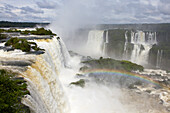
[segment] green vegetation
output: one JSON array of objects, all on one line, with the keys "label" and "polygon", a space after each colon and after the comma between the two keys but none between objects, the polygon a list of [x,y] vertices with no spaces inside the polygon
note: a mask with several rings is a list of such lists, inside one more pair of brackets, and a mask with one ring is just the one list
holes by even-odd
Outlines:
[{"label": "green vegetation", "polygon": [[17,33],[16,32],[27,35],[31,34],[34,35],[52,35],[56,36],[56,34],[52,33],[52,31],[51,30],[47,30],[42,27],[43,28],[36,28],[36,30],[31,30],[33,31],[27,30],[23,31],[15,29],[16,28],[7,29],[9,30],[1,29],[0,28],[0,33],[6,32],[9,33],[15,33],[13,32]]},{"label": "green vegetation", "polygon": [[21,34],[27,34],[40,35],[57,35],[53,33],[52,32],[51,30],[47,30],[43,28],[35,28],[37,29],[32,31],[26,30],[21,32]]},{"label": "green vegetation", "polygon": [[25,109],[23,108],[25,107],[21,102],[21,98],[25,95],[30,93],[28,92],[26,82],[25,84],[24,80],[15,80],[14,77],[15,79],[15,75],[14,73],[10,73],[4,70],[0,70],[0,112],[3,113],[26,113]]},{"label": "green vegetation", "polygon": [[4,29],[0,29],[0,33],[4,32],[5,30]]},{"label": "green vegetation", "polygon": [[18,30],[14,28],[11,28],[7,30],[3,29],[0,29],[0,33],[6,32],[9,33],[17,32],[21,32],[21,30]]},{"label": "green vegetation", "polygon": [[8,36],[4,34],[0,34],[0,41],[2,39],[6,39],[7,37]]},{"label": "green vegetation", "polygon": [[50,24],[48,23],[41,23],[27,22],[12,22],[4,21],[0,21],[0,27],[36,27],[37,25],[42,26],[46,26]]},{"label": "green vegetation", "polygon": [[166,70],[166,73],[170,73],[170,70]]},{"label": "green vegetation", "polygon": [[38,47],[37,48],[37,44],[34,42],[29,42],[25,39],[12,38],[8,40],[5,44],[5,46],[12,46],[12,48],[17,49],[19,49],[23,51],[24,52],[30,52],[31,50],[32,49],[36,51],[40,51],[38,50],[43,51],[45,50]]},{"label": "green vegetation", "polygon": [[123,61],[116,60],[109,58],[103,59],[105,58],[101,58],[98,60],[90,60],[82,62],[83,63],[90,66],[90,67],[85,66],[79,69],[82,71],[84,71],[90,69],[114,69],[128,71],[137,71],[135,70],[143,71],[144,68],[142,67],[144,66],[138,65],[129,61],[121,60]]},{"label": "green vegetation", "polygon": [[83,88],[85,85],[85,80],[84,79],[80,79],[80,80],[75,82],[71,82],[70,85],[74,85],[79,86]]}]

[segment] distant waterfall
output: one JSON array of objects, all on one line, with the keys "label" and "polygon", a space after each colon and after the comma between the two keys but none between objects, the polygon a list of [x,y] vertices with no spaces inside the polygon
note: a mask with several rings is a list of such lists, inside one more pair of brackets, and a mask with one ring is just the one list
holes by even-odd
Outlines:
[{"label": "distant waterfall", "polygon": [[65,96],[65,94],[58,78],[61,68],[65,66],[66,65],[68,65],[67,62],[69,59],[69,55],[67,50],[63,44],[61,39],[57,40],[56,38],[51,39],[53,40],[40,41],[36,41],[40,47],[45,49],[46,50],[44,54],[36,56],[35,63],[28,67],[27,71],[23,74],[24,77],[27,81],[28,85],[28,90],[30,91],[30,95],[27,96],[23,101],[23,103],[30,107],[33,112],[38,113],[69,113],[69,105]]},{"label": "distant waterfall", "polygon": [[102,30],[93,30],[89,32],[88,37],[87,45],[86,46],[93,56],[94,55],[101,55],[99,56],[103,55],[104,41],[103,34],[104,36],[104,31]]},{"label": "distant waterfall", "polygon": [[[135,31],[131,31],[131,34],[128,35],[129,31],[126,31],[124,35],[125,39],[124,46],[124,48],[113,48],[113,51],[109,46],[109,51],[112,52],[113,56],[114,56],[120,52],[119,49],[121,50],[123,49],[122,53],[120,54],[120,58],[122,58],[126,60],[129,60],[133,62],[144,66],[148,65],[149,52],[153,45],[156,44],[157,44],[156,33],[157,32],[153,32]],[[112,40],[113,36],[111,39],[109,39],[109,31],[107,30],[93,30],[89,32],[88,36],[88,40],[86,46],[86,47],[91,54],[90,55],[94,56],[98,56],[98,57],[102,56],[104,57],[108,57],[108,48],[109,40]],[[129,42],[128,43],[128,39],[129,37]],[[127,36],[131,35],[130,37]],[[116,38],[118,38],[119,37],[114,37]],[[113,47],[115,46],[113,45],[112,45]],[[118,43],[117,45],[119,45]],[[114,50],[115,49],[117,50]]]},{"label": "distant waterfall", "polygon": [[157,43],[156,38],[156,33],[148,32],[146,33],[142,31],[138,31],[136,32],[131,32],[131,43],[134,44],[134,45],[131,56],[130,60],[133,62],[138,63],[136,64],[146,65],[148,64],[148,60],[149,50],[153,47],[151,46]]},{"label": "distant waterfall", "polygon": [[106,34],[106,39],[105,43],[109,43],[108,33],[109,31],[107,29]]},{"label": "distant waterfall", "polygon": [[123,57],[126,61],[127,59],[127,51],[128,53],[127,47],[128,41],[127,32],[129,31],[126,31],[125,34],[125,41],[124,48]]},{"label": "distant waterfall", "polygon": [[108,57],[107,52],[108,45],[109,41],[109,37],[108,33],[109,31],[107,29],[104,39],[104,40],[103,44],[104,42],[103,47],[103,55],[101,56]]},{"label": "distant waterfall", "polygon": [[161,50],[158,50],[157,55],[156,68],[161,68],[162,57],[163,51],[164,50],[159,51]]}]

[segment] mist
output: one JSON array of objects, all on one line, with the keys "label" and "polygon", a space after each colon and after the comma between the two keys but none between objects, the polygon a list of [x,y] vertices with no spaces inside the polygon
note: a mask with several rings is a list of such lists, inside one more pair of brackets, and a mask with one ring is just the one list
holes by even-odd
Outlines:
[{"label": "mist", "polygon": [[[87,28],[88,26],[92,26],[97,24],[104,23],[104,19],[106,14],[110,12],[109,7],[109,5],[107,9],[106,7],[108,4],[109,2],[110,4],[109,0],[72,0],[68,1],[63,1],[65,2],[61,5],[59,7],[56,11],[56,13],[54,16],[53,21],[49,27],[54,32],[58,34],[58,36],[62,37],[64,41],[69,48],[72,48],[72,46],[75,45],[75,41],[73,45],[72,41],[73,39],[74,41],[81,38],[81,36],[75,36],[75,31],[79,29],[80,28]],[[79,43],[79,42],[80,41],[76,42]]]}]

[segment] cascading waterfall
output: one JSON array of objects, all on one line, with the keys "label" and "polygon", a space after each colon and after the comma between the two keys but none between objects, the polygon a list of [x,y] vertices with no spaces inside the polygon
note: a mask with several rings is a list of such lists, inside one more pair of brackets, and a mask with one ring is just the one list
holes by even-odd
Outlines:
[{"label": "cascading waterfall", "polygon": [[108,55],[107,54],[107,50],[106,52],[109,41],[108,34],[109,31],[107,30],[106,32],[105,39],[103,43],[104,43],[103,46],[103,55],[101,56],[107,57]]},{"label": "cascading waterfall", "polygon": [[158,50],[157,55],[156,68],[160,68],[161,66],[162,58],[163,50],[159,51],[161,50]]},{"label": "cascading waterfall", "polygon": [[125,41],[124,48],[123,57],[126,61],[127,59],[127,54],[128,52],[127,47],[128,41],[127,32],[129,31],[126,31],[125,34]]},{"label": "cascading waterfall", "polygon": [[[148,65],[148,61],[149,53],[150,50],[154,44],[157,44],[156,33],[157,32],[147,32],[141,31],[137,30],[139,31],[131,31],[131,38],[129,42],[128,41],[128,37],[127,35],[129,31],[126,31],[124,35],[125,35],[125,41],[123,51],[123,53],[121,57],[126,60],[129,60],[133,62],[141,65],[146,66]],[[108,57],[107,53],[108,43],[109,43],[108,30],[93,30],[89,32],[88,39],[86,47],[90,53],[91,56],[98,56]],[[128,44],[132,44],[134,49],[128,48]],[[130,45],[129,47],[131,47]],[[111,51],[110,49],[109,51]],[[116,54],[115,52],[114,54]],[[130,50],[132,51],[129,51]]]},{"label": "cascading waterfall", "polygon": [[136,32],[131,32],[131,43],[134,44],[134,45],[131,56],[130,60],[133,62],[138,63],[136,64],[146,65],[148,64],[148,60],[149,50],[153,47],[151,46],[157,43],[156,38],[156,33],[148,32],[146,33],[142,31],[138,31]]},{"label": "cascading waterfall", "polygon": [[104,40],[103,35],[104,35],[104,31],[102,30],[93,30],[91,31],[90,31],[88,35],[88,39],[86,47],[90,52],[92,55],[97,55],[95,56],[99,55],[103,55],[103,50],[104,42],[103,44]]},{"label": "cascading waterfall", "polygon": [[64,44],[62,39],[58,39],[60,47],[61,47],[61,51],[63,55],[63,60],[65,68],[66,67],[70,67],[69,60],[70,62],[70,56],[67,50],[68,49],[64,49],[66,48],[65,44]]},{"label": "cascading waterfall", "polygon": [[25,98],[23,99],[23,103],[30,107],[32,112],[41,113],[69,113],[69,105],[62,87],[58,77],[61,70],[67,63],[69,57],[66,49],[63,45],[61,39],[60,41],[55,38],[54,37],[51,41],[50,39],[44,40],[37,40],[36,42],[40,47],[45,49],[46,50],[44,54],[36,56],[36,60],[35,63],[28,67],[27,71],[23,74],[24,78],[28,81],[28,89],[30,92],[30,97],[29,95]]},{"label": "cascading waterfall", "polygon": [[106,39],[105,43],[109,43],[108,33],[108,29],[106,32]]}]

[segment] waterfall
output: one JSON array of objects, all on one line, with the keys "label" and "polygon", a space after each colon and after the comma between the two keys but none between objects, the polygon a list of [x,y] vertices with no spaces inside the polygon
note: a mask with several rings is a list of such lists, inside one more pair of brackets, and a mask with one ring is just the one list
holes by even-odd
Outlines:
[{"label": "waterfall", "polygon": [[[131,31],[131,40],[132,41],[128,42],[128,37],[127,35],[128,31],[126,31],[124,35],[125,37],[125,41],[123,51],[123,53],[121,57],[126,60],[129,60],[133,62],[141,65],[146,66],[148,65],[148,61],[149,53],[150,50],[154,44],[157,44],[156,33],[157,32],[153,32],[135,31],[136,32]],[[88,40],[86,45],[86,48],[88,48],[87,52],[88,51],[89,51],[91,56],[96,56],[101,57],[99,56],[108,57],[107,52],[109,40],[108,34],[109,34],[108,30],[104,31],[105,30],[91,30],[88,35]],[[129,52],[128,44],[132,44],[133,45],[133,49],[130,51]],[[111,51],[113,50],[108,50]],[[129,47],[131,47],[130,45]],[[115,52],[114,54],[116,54]]]},{"label": "waterfall", "polygon": [[138,31],[136,32],[131,32],[131,43],[134,44],[134,45],[131,56],[130,60],[133,62],[138,63],[136,64],[146,65],[148,64],[148,60],[149,50],[153,47],[151,46],[157,43],[156,38],[156,33],[154,33],[150,32],[146,33],[142,31]]},{"label": "waterfall", "polygon": [[23,74],[24,77],[27,81],[28,85],[28,89],[30,93],[30,97],[29,95],[24,98],[23,101],[24,104],[30,107],[31,111],[35,112],[36,113],[69,113],[69,105],[61,84],[58,77],[61,70],[63,68],[68,65],[67,62],[69,59],[69,55],[67,50],[60,39],[58,41],[55,37],[51,40],[37,40],[35,41],[40,47],[46,49],[45,53],[41,55],[37,55],[36,58],[35,63],[28,67],[27,71]]},{"label": "waterfall", "polygon": [[128,53],[127,47],[128,41],[127,32],[129,31],[126,31],[125,34],[125,42],[124,47],[123,58],[127,60],[127,51]]},{"label": "waterfall", "polygon": [[88,40],[86,46],[86,47],[91,54],[94,55],[98,55],[96,56],[100,55],[100,57],[103,53],[104,43],[103,44],[104,40],[103,35],[104,35],[104,31],[102,30],[93,30],[89,32],[88,36]]},{"label": "waterfall", "polygon": [[156,68],[161,68],[162,57],[163,51],[164,50],[159,51],[161,50],[158,50],[157,55]]},{"label": "waterfall", "polygon": [[106,32],[106,39],[105,43],[109,43],[108,33],[108,29]]},{"label": "waterfall", "polygon": [[105,39],[103,43],[103,52],[102,56],[107,57],[108,57],[107,53],[107,49],[109,41],[108,30],[107,30],[105,35]]}]

